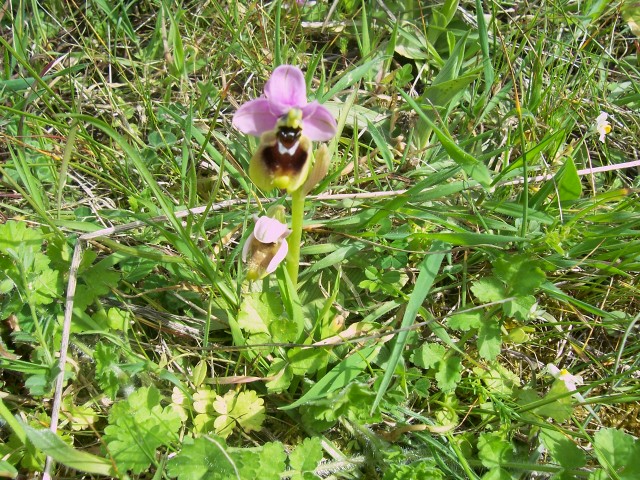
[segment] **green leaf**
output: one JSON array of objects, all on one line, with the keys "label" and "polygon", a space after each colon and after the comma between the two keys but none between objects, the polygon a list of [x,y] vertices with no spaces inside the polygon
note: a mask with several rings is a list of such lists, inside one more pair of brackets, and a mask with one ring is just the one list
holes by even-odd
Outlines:
[{"label": "green leaf", "polygon": [[480,355],[485,359],[491,361],[495,359],[499,354],[501,350],[501,345],[502,341],[501,336],[501,328],[500,323],[497,318],[491,317],[483,321],[482,325],[478,331],[478,339],[477,341]]},{"label": "green leaf", "polygon": [[401,324],[401,330],[393,343],[393,347],[384,376],[378,390],[376,398],[372,408],[372,412],[377,407],[390,384],[407,342],[409,333],[408,329],[414,322],[419,310],[430,290],[440,269],[444,256],[444,252],[447,247],[443,242],[435,241],[432,245],[429,252],[419,266],[419,274],[415,286],[405,310]]},{"label": "green leaf", "polygon": [[620,430],[611,428],[603,428],[594,434],[593,446],[599,462],[608,472],[615,471],[621,480],[634,480],[640,478],[640,463],[637,458],[640,458],[640,441]]},{"label": "green leaf", "polygon": [[418,366],[426,369],[433,368],[444,359],[446,352],[445,347],[442,345],[434,343],[428,343],[421,346],[412,354],[410,358],[413,363]]},{"label": "green leaf", "polygon": [[228,480],[237,477],[238,472],[234,461],[227,453],[227,447],[224,439],[213,435],[194,439],[190,437],[185,437],[181,451],[174,458],[170,459],[167,465],[167,471],[170,477],[176,477],[180,480]]},{"label": "green leaf", "polygon": [[[424,94],[424,98],[428,99],[430,104],[437,106],[445,106],[457,95],[464,91],[472,82],[478,78],[478,75],[473,74],[471,75],[465,75],[445,81],[439,83],[435,83],[426,88]],[[426,115],[430,115],[428,111]]]},{"label": "green leaf", "polygon": [[42,231],[38,228],[29,228],[26,222],[10,220],[0,225],[0,253],[7,254],[9,251],[28,250],[34,253],[40,251],[44,240]]},{"label": "green leaf", "polygon": [[265,418],[265,413],[264,400],[258,397],[257,392],[250,390],[239,392],[231,390],[222,397],[219,395],[213,403],[213,408],[218,415],[214,422],[216,433],[224,438],[228,437],[235,429],[240,429],[244,432],[256,431],[260,431]]},{"label": "green leaf", "polygon": [[478,300],[483,303],[497,302],[507,298],[504,286],[496,277],[487,277],[478,280],[471,286],[471,290]]},{"label": "green leaf", "polygon": [[330,393],[326,398],[301,407],[300,411],[302,418],[303,424],[313,431],[323,431],[331,428],[340,417],[345,417],[352,422],[359,424],[366,423],[375,423],[381,421],[381,416],[378,409],[372,414],[370,409],[375,397],[375,392],[368,385],[357,382],[353,382],[341,390]]},{"label": "green leaf", "polygon": [[565,383],[559,380],[556,380],[547,394],[544,398],[550,402],[534,409],[534,412],[540,416],[553,418],[556,422],[563,422],[569,419],[574,410],[572,404],[571,397],[567,395],[560,398],[555,398],[555,397],[568,393]]},{"label": "green leaf", "polygon": [[493,468],[486,473],[482,476],[482,480],[513,480],[514,477],[506,470],[502,468]]},{"label": "green leaf", "polygon": [[301,332],[303,325],[299,325],[296,321],[283,315],[272,321],[269,327],[269,331],[272,337],[274,342],[282,343],[293,342],[297,340]]},{"label": "green leaf", "polygon": [[0,460],[0,477],[7,478],[16,478],[18,474],[18,470],[15,467],[4,460]]},{"label": "green leaf", "polygon": [[438,370],[435,376],[439,388],[443,391],[449,391],[454,390],[461,379],[462,366],[461,363],[461,358],[457,356],[450,356],[438,364]]},{"label": "green leaf", "polygon": [[291,383],[293,376],[292,368],[286,360],[280,359],[276,359],[270,366],[267,376],[272,379],[265,384],[269,393],[279,393],[287,389]]},{"label": "green leaf", "polygon": [[291,348],[287,354],[293,375],[297,375],[301,376],[313,374],[321,368],[326,367],[329,360],[329,351],[324,348]]},{"label": "green leaf", "polygon": [[284,447],[281,442],[269,442],[263,446],[255,448],[229,448],[230,452],[238,467],[239,478],[244,479],[276,480],[280,480],[282,474],[286,469],[285,464],[287,457]]},{"label": "green leaf", "polygon": [[509,294],[525,296],[533,294],[546,280],[545,274],[539,266],[537,261],[531,259],[530,255],[523,254],[521,255],[511,255],[499,258],[494,262],[493,267],[494,274],[507,286]]},{"label": "green leaf", "polygon": [[482,433],[478,441],[478,456],[484,466],[488,468],[494,468],[510,462],[513,456],[513,445],[508,441],[503,438],[501,434],[497,433]]},{"label": "green leaf", "polygon": [[[301,473],[304,472],[313,472],[316,468],[323,457],[322,445],[320,440],[317,436],[310,438],[305,438],[303,442],[299,444],[289,456],[289,461],[291,468]],[[303,478],[300,476],[296,478]]]},{"label": "green leaf", "polygon": [[559,431],[545,428],[541,430],[539,438],[556,462],[565,468],[570,469],[575,469],[583,467],[586,463],[586,457],[585,452],[578,447],[574,441],[568,436]]},{"label": "green leaf", "polygon": [[[476,376],[483,381],[490,391],[507,395],[512,395],[514,388],[521,386],[520,385],[520,377],[497,362],[492,363],[492,364],[481,367],[476,367],[472,370]],[[534,400],[540,400],[537,396]]]},{"label": "green leaf", "polygon": [[241,304],[238,316],[238,325],[244,330],[249,333],[269,333],[269,327],[272,321],[276,320],[280,316],[284,310],[282,303],[277,300],[273,293],[262,292],[260,293],[253,293],[245,295]]},{"label": "green leaf", "polygon": [[113,259],[109,258],[105,258],[96,264],[83,271],[79,276],[85,283],[88,286],[95,297],[106,295],[111,292],[112,288],[116,287],[120,279],[121,274],[112,269],[112,263]]},{"label": "green leaf", "polygon": [[169,405],[163,409],[160,403],[162,399],[158,390],[154,387],[142,387],[130,395],[127,399],[114,404],[109,415],[109,424],[105,429],[104,441],[108,446],[109,453],[121,470],[129,470],[138,474],[148,470],[152,462],[156,463],[156,450],[163,445],[167,446],[178,439],[177,432],[181,425],[179,414]]},{"label": "green leaf", "polygon": [[377,355],[381,345],[373,345],[375,346],[366,347],[353,353],[337,365],[325,375],[299,399],[291,404],[280,408],[280,410],[289,410],[313,401],[325,398],[331,392],[343,388],[359,376],[362,372]]},{"label": "green leaf", "polygon": [[96,346],[94,352],[94,359],[96,363],[96,373],[95,378],[99,386],[111,399],[115,399],[120,387],[128,381],[128,375],[122,369],[119,364],[119,350],[115,345],[99,342]]},{"label": "green leaf", "polygon": [[29,440],[35,447],[54,459],[55,461],[75,470],[86,473],[113,476],[112,465],[110,461],[104,458],[85,452],[77,450],[63,441],[61,438],[49,430],[42,430],[33,428],[25,425],[24,428]]},{"label": "green leaf", "polygon": [[431,459],[423,459],[407,464],[399,464],[393,463],[384,472],[383,480],[442,480],[448,477],[436,466],[436,462]]},{"label": "green leaf", "polygon": [[447,323],[450,328],[458,330],[467,331],[475,328],[479,328],[483,324],[482,319],[482,312],[474,312],[472,313],[462,313],[453,315],[447,319]]},{"label": "green leaf", "polygon": [[580,198],[582,191],[582,187],[581,180],[576,167],[572,158],[569,156],[563,166],[554,177],[557,185],[560,202],[576,200]]},{"label": "green leaf", "polygon": [[527,295],[528,296],[517,297],[502,304],[503,311],[507,316],[515,319],[521,322],[526,322],[530,320],[531,311],[536,302],[535,296]]}]

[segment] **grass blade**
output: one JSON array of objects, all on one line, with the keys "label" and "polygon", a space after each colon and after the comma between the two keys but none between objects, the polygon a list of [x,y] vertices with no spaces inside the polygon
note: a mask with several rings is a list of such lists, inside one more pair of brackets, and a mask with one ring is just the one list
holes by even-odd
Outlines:
[{"label": "grass blade", "polygon": [[444,258],[446,246],[443,242],[435,241],[432,245],[429,253],[419,267],[419,275],[405,311],[400,328],[402,329],[396,338],[393,347],[382,382],[376,396],[371,411],[375,411],[391,382],[396,367],[399,362],[408,338],[409,332],[406,328],[412,325],[420,308],[433,284],[442,262]]}]

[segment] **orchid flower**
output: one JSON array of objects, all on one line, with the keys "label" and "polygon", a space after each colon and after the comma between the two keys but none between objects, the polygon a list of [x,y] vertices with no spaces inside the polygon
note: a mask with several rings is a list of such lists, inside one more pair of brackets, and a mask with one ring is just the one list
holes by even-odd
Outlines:
[{"label": "orchid flower", "polygon": [[312,160],[311,141],[327,141],[335,135],[337,130],[336,121],[328,110],[316,101],[307,104],[305,79],[302,73],[296,66],[284,65],[275,69],[265,86],[265,96],[249,101],[240,107],[233,117],[233,125],[241,132],[261,137],[259,147],[251,159],[249,167],[249,176],[258,187],[264,190],[275,188],[284,189],[291,193],[299,189],[307,177]]},{"label": "orchid flower", "polygon": [[606,112],[601,112],[596,119],[596,128],[599,134],[599,139],[603,144],[605,141],[605,136],[611,132],[612,128],[609,122],[607,121],[608,115]]},{"label": "orchid flower", "polygon": [[288,245],[285,239],[289,236],[291,232],[283,223],[276,219],[264,216],[257,219],[254,230],[250,235],[245,244],[242,251],[242,258],[247,264],[248,269],[247,278],[250,280],[258,280],[275,271],[278,266],[285,258],[288,252]]}]

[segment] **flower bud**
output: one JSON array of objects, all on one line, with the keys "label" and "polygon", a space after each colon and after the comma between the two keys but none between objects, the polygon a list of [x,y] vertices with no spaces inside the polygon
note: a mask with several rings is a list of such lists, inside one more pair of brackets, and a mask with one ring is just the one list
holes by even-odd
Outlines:
[{"label": "flower bud", "polygon": [[247,264],[247,278],[250,280],[258,280],[275,271],[279,264],[285,259],[288,252],[288,245],[285,239],[291,232],[286,225],[275,218],[271,218],[266,215],[257,219],[254,230],[250,235],[243,248],[242,254],[242,258]]}]

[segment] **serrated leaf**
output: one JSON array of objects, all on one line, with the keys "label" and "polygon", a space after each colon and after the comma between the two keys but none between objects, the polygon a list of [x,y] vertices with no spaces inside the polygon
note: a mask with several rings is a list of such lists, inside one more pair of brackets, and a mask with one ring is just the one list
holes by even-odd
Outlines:
[{"label": "serrated leaf", "polygon": [[478,340],[477,340],[479,352],[482,357],[490,361],[494,360],[499,354],[501,350],[502,339],[501,338],[501,328],[498,319],[494,318],[489,318],[484,321],[478,332]]},{"label": "serrated leaf", "polygon": [[523,296],[532,294],[546,281],[546,276],[535,260],[531,260],[529,255],[509,255],[511,256],[498,258],[493,265],[493,269],[495,276],[499,278],[507,287],[509,294]]},{"label": "serrated leaf", "polygon": [[503,311],[507,316],[515,319],[521,322],[526,322],[530,320],[530,315],[533,307],[536,303],[535,297],[531,295],[516,297],[515,299],[505,302],[502,306]]},{"label": "serrated leaf", "polygon": [[301,376],[314,374],[317,370],[326,366],[329,359],[329,350],[322,348],[293,348],[287,353],[292,374]]},{"label": "serrated leaf", "polygon": [[534,413],[535,413],[543,417],[549,417],[558,422],[563,422],[569,419],[573,412],[573,408],[570,397],[566,396],[559,398],[554,398],[565,393],[568,391],[564,382],[556,380],[545,397],[545,399],[553,399],[548,403],[534,409]]},{"label": "serrated leaf", "polygon": [[244,330],[249,333],[255,334],[260,333],[270,333],[269,329],[272,322],[277,319],[283,314],[284,310],[282,303],[276,295],[271,292],[262,292],[245,295],[240,307],[238,315],[238,325]]},{"label": "serrated leaf", "polygon": [[371,407],[377,393],[367,385],[355,382],[338,391],[332,392],[324,399],[302,406],[300,411],[304,425],[315,431],[323,431],[331,428],[340,417],[344,417],[355,423],[375,423],[381,421],[380,411],[376,408],[371,414]]},{"label": "serrated leaf", "polygon": [[501,281],[494,277],[486,277],[478,280],[471,286],[471,290],[475,296],[480,302],[485,303],[497,302],[503,300],[507,297],[504,286]]},{"label": "serrated leaf", "polygon": [[210,416],[214,415],[215,411],[213,407],[213,403],[218,396],[216,392],[207,387],[197,388],[193,395],[193,408],[196,413],[202,414],[206,414]]},{"label": "serrated leaf", "polygon": [[107,258],[90,267],[82,273],[81,277],[87,286],[91,288],[95,296],[100,296],[105,295],[111,292],[111,289],[116,287],[120,279],[121,274],[111,268],[112,259]]},{"label": "serrated leaf", "polygon": [[289,461],[291,468],[300,472],[309,472],[314,471],[323,457],[322,446],[319,437],[313,437],[311,438],[305,438],[303,442],[299,444],[289,456]]},{"label": "serrated leaf", "polygon": [[438,369],[435,376],[438,386],[443,391],[450,391],[456,388],[461,379],[462,366],[460,357],[454,356],[450,356],[438,364]]},{"label": "serrated leaf", "polygon": [[35,304],[44,305],[48,305],[59,297],[62,293],[60,288],[59,279],[59,271],[46,268],[38,273],[30,275],[29,288],[28,292],[32,302]]},{"label": "serrated leaf", "polygon": [[16,251],[18,249],[28,249],[34,252],[40,251],[44,240],[42,231],[38,228],[29,228],[26,222],[10,220],[0,225],[0,253],[6,253],[10,250]]},{"label": "serrated leaf", "polygon": [[326,374],[299,399],[291,404],[280,408],[280,410],[287,410],[295,408],[306,403],[312,402],[326,397],[331,392],[342,388],[350,383],[361,374],[366,367],[377,355],[380,349],[380,345],[374,345],[355,352],[337,365]]},{"label": "serrated leaf", "polygon": [[231,434],[235,428],[241,428],[243,432],[256,431],[260,431],[265,418],[265,413],[264,400],[258,397],[257,392],[250,390],[242,392],[230,391],[225,394],[224,397],[218,396],[212,405],[218,416],[213,423],[217,434],[225,438]]},{"label": "serrated leaf", "polygon": [[270,442],[261,447],[255,448],[230,449],[231,455],[235,461],[238,468],[239,478],[244,479],[280,480],[282,472],[285,472],[285,464],[287,457],[284,447],[280,442]]},{"label": "serrated leaf", "polygon": [[482,312],[474,312],[472,313],[462,313],[453,315],[447,319],[447,323],[450,328],[463,331],[468,331],[475,328],[479,328],[482,324]]},{"label": "serrated leaf", "polygon": [[620,430],[611,428],[603,428],[594,434],[594,439],[593,443],[596,456],[601,465],[611,467],[604,470],[614,469],[621,480],[634,480],[640,478],[640,462],[637,461],[640,456],[640,441]]},{"label": "serrated leaf", "polygon": [[142,387],[130,395],[127,400],[121,401],[114,404],[109,415],[109,424],[105,429],[104,441],[108,446],[109,453],[122,470],[130,470],[136,473],[141,473],[147,470],[152,462],[156,460],[156,450],[163,445],[167,446],[173,441],[177,441],[177,432],[181,425],[181,421],[177,412],[168,406],[163,409],[160,403],[162,398],[155,387]]},{"label": "serrated leaf", "polygon": [[274,342],[281,343],[293,342],[297,340],[300,333],[297,322],[283,315],[272,321],[269,327],[269,331],[272,337]]},{"label": "serrated leaf", "polygon": [[498,363],[494,363],[487,367],[477,367],[473,369],[474,374],[483,381],[490,391],[510,395],[513,393],[514,387],[520,387],[520,377]]},{"label": "serrated leaf", "polygon": [[513,446],[510,442],[506,440],[498,433],[482,433],[478,441],[478,456],[484,466],[488,468],[494,468],[510,462],[513,457]]},{"label": "serrated leaf", "polygon": [[287,361],[282,359],[276,359],[270,366],[267,376],[273,378],[265,384],[269,393],[279,393],[287,389],[291,383],[293,377],[293,373],[291,367]]},{"label": "serrated leaf", "polygon": [[547,449],[556,462],[565,468],[570,469],[575,469],[583,467],[586,463],[586,454],[572,441],[570,437],[558,431],[546,428],[541,430],[539,438]]},{"label": "serrated leaf", "polygon": [[411,356],[410,360],[416,365],[425,369],[434,368],[437,364],[443,360],[446,353],[445,347],[443,345],[431,343],[421,345]]},{"label": "serrated leaf", "polygon": [[119,357],[118,349],[113,345],[100,342],[96,346],[94,352],[94,359],[96,363],[96,373],[95,377],[99,386],[111,399],[115,398],[122,383],[126,380],[128,376],[120,367],[118,363]]},{"label": "serrated leaf", "polygon": [[167,472],[172,477],[176,477],[180,480],[227,480],[231,478],[236,478],[237,470],[234,460],[226,453],[227,447],[224,439],[213,435],[194,439],[186,437],[183,443],[182,450],[175,457],[170,459],[167,465]]},{"label": "serrated leaf", "polygon": [[24,429],[30,442],[38,449],[50,456],[57,462],[76,470],[87,473],[109,476],[113,475],[111,462],[105,458],[99,457],[89,453],[77,450],[63,441],[59,436],[47,429],[41,430],[25,425]]}]

